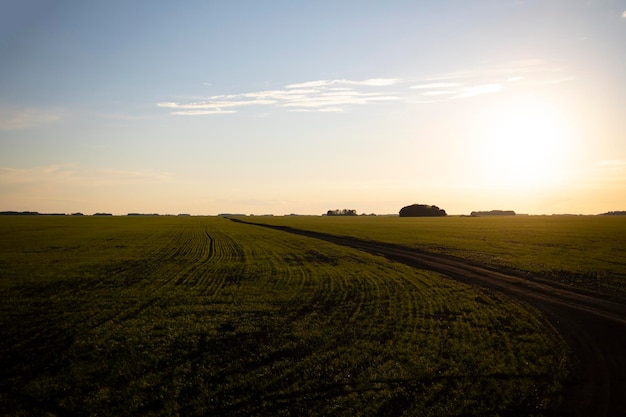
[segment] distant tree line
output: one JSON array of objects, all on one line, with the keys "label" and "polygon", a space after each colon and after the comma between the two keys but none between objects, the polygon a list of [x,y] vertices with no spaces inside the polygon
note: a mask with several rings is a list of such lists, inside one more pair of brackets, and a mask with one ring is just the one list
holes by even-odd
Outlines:
[{"label": "distant tree line", "polygon": [[434,205],[418,204],[411,204],[413,205],[406,206],[401,209],[399,213],[399,217],[439,217],[447,215],[446,211]]},{"label": "distant tree line", "polygon": [[517,214],[512,210],[492,210],[490,211],[474,211],[470,212],[471,216],[514,216]]},{"label": "distant tree line", "polygon": [[356,210],[352,209],[337,209],[333,210],[328,210],[326,214],[328,216],[356,216],[357,214]]},{"label": "distant tree line", "polygon": [[[41,213],[34,211],[0,211],[0,216],[84,216],[84,214],[80,212],[74,212],[70,214],[62,213]],[[157,213],[128,213],[127,216],[174,216],[170,214],[164,215]],[[93,214],[93,216],[113,216],[113,213],[102,212],[98,212]],[[191,216],[191,214],[185,213],[181,213],[176,216],[184,217]]]},{"label": "distant tree line", "polygon": [[7,216],[37,216],[41,215],[50,216],[63,216],[66,214],[64,213],[41,213],[33,211],[24,211],[20,212],[16,211],[1,211],[0,215]]},{"label": "distant tree line", "polygon": [[37,212],[25,211],[21,212],[15,211],[2,211],[1,213],[0,211],[0,215],[21,215],[19,216],[26,215],[39,215],[39,213]]},{"label": "distant tree line", "polygon": [[603,215],[611,215],[616,216],[626,215],[626,211],[610,211],[608,212],[600,214]]}]

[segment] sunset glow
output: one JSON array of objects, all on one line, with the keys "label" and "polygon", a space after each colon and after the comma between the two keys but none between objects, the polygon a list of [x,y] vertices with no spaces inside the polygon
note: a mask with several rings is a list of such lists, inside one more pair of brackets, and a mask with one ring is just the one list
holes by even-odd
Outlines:
[{"label": "sunset glow", "polygon": [[480,149],[487,174],[498,183],[512,188],[519,187],[528,188],[559,184],[571,162],[568,157],[577,150],[571,131],[571,124],[560,111],[537,99],[525,97],[513,99],[503,103],[489,116],[489,120],[483,134],[484,145]]}]

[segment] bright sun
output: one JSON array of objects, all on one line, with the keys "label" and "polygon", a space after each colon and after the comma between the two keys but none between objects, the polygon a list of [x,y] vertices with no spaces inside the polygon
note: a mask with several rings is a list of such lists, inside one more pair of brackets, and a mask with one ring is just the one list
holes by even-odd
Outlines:
[{"label": "bright sun", "polygon": [[558,182],[562,175],[569,150],[569,128],[564,117],[558,109],[545,102],[532,97],[517,97],[502,103],[488,115],[480,132],[479,158],[484,172],[492,182],[509,187],[538,187]]}]

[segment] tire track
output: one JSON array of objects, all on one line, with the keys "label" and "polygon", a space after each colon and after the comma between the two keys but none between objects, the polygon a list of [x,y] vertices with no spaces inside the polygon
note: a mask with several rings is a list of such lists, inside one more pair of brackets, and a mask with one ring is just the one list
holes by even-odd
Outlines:
[{"label": "tire track", "polygon": [[238,222],[264,227],[318,239],[380,255],[413,266],[437,272],[459,281],[485,288],[493,289],[527,303],[540,310],[567,342],[575,357],[574,375],[566,382],[559,409],[552,410],[556,415],[597,416],[626,416],[626,303],[622,300],[599,295],[502,271],[486,265],[446,255],[429,253],[397,245],[284,227],[245,222],[238,219],[230,219]]}]

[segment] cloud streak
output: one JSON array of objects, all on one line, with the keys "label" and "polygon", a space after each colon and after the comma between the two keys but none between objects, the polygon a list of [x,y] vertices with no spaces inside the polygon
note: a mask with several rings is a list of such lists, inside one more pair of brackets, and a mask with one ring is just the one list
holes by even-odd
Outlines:
[{"label": "cloud streak", "polygon": [[541,59],[524,59],[489,66],[465,69],[433,75],[410,87],[419,96],[413,96],[412,102],[422,104],[446,102],[452,100],[467,99],[488,94],[496,94],[510,88],[525,87],[539,87],[546,85],[572,81],[576,78],[566,73],[565,69],[551,65]]},{"label": "cloud streak", "polygon": [[373,78],[362,80],[336,79],[315,80],[289,84],[280,89],[248,92],[237,94],[216,95],[191,101],[165,101],[157,103],[158,107],[170,110],[171,115],[184,116],[201,116],[234,114],[245,108],[264,107],[280,108],[290,112],[342,112],[352,107],[393,102],[399,102],[424,104],[471,98],[488,94],[496,94],[514,85],[544,85],[551,82],[561,82],[573,79],[559,68],[548,66],[544,61],[536,59],[527,59],[497,65],[461,70],[433,75],[420,81],[404,80],[400,78]]},{"label": "cloud streak", "polygon": [[429,83],[414,85],[409,88],[414,89],[435,89],[444,88],[457,87],[463,84],[458,83],[442,82],[439,82],[435,83]]},{"label": "cloud streak", "polygon": [[499,93],[503,88],[502,84],[487,84],[481,85],[473,86],[462,89],[461,93],[453,98],[465,98],[472,97],[485,94],[495,93]]},{"label": "cloud streak", "polygon": [[385,89],[402,81],[396,78],[373,78],[359,81],[342,79],[334,80],[319,80],[300,83],[290,84],[279,90],[271,90],[225,95],[217,95],[208,97],[204,100],[186,103],[180,102],[158,102],[157,107],[171,109],[173,115],[208,115],[236,113],[241,107],[252,106],[273,106],[284,108],[289,111],[309,111],[332,112],[342,111],[349,105],[364,105],[369,103],[395,101],[403,99],[398,95]]},{"label": "cloud streak", "polygon": [[388,86],[396,84],[402,80],[395,78],[375,78],[361,81],[356,81],[343,79],[335,80],[321,80],[287,85],[286,88],[299,88],[322,87],[327,87],[335,85],[365,86]]}]

